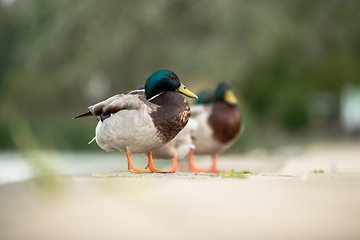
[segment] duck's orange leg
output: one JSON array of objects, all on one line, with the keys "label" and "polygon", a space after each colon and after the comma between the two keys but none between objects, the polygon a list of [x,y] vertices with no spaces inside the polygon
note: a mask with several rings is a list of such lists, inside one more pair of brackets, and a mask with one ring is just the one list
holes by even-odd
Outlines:
[{"label": "duck's orange leg", "polygon": [[214,153],[212,154],[211,155],[212,165],[209,171],[208,172],[214,173],[218,173],[220,172],[217,166],[217,155],[218,154]]},{"label": "duck's orange leg", "polygon": [[228,171],[220,170],[218,169],[217,164],[217,155],[218,154],[215,153],[211,154],[212,164],[212,165],[208,172],[215,173],[219,173],[226,172]]},{"label": "duck's orange leg", "polygon": [[176,172],[178,167],[178,155],[176,154],[174,154],[172,161],[172,168],[170,170],[174,172]]},{"label": "duck's orange leg", "polygon": [[148,159],[148,163],[147,167],[151,172],[160,173],[173,173],[177,170],[172,168],[171,169],[167,170],[160,170],[155,168],[152,156],[152,152],[151,151],[147,153]]},{"label": "duck's orange leg", "polygon": [[189,159],[190,171],[193,172],[208,172],[204,169],[201,169],[196,167],[195,165],[194,156],[194,151],[192,148],[189,152]]},{"label": "duck's orange leg", "polygon": [[128,164],[128,170],[133,173],[150,173],[151,171],[147,169],[143,170],[144,169],[138,169],[133,167],[133,163],[132,163],[130,151],[129,151],[127,147],[125,153],[127,158]]}]

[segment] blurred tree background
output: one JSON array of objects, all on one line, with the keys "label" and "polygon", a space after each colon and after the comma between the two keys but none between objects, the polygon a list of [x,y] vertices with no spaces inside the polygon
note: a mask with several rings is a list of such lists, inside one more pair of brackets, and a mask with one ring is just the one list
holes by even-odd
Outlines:
[{"label": "blurred tree background", "polygon": [[0,0],[0,149],[14,149],[27,144],[32,147],[35,143],[43,148],[68,149],[99,149],[95,144],[89,146],[85,144],[94,136],[95,119],[72,120],[73,116],[86,110],[87,106],[117,93],[137,88],[142,85],[149,74],[158,68],[169,68],[176,72],[184,83],[195,92],[215,86],[218,81],[226,80],[232,84],[239,99],[246,126],[245,135],[233,149],[242,150],[257,146],[265,146],[280,142],[283,137],[311,136],[322,131],[337,135],[342,133],[339,122],[339,100],[341,89],[348,84],[360,84],[360,0],[273,0],[263,1],[237,0],[212,1],[170,0],[75,1],[65,0]]}]

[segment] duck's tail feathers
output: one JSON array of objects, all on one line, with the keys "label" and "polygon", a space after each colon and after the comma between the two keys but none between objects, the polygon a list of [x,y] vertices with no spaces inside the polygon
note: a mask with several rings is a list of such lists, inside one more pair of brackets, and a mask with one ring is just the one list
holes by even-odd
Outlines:
[{"label": "duck's tail feathers", "polygon": [[92,140],[87,143],[90,144],[94,141],[96,140],[96,135]]},{"label": "duck's tail feathers", "polygon": [[76,116],[72,119],[81,118],[79,117],[93,116],[93,114],[89,111],[87,112]]}]

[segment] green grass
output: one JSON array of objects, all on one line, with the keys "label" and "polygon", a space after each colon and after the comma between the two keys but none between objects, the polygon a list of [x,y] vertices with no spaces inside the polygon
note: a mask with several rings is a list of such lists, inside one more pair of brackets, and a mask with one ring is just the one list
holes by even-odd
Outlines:
[{"label": "green grass", "polygon": [[229,173],[221,173],[220,176],[222,178],[245,178],[251,174],[255,174],[249,170],[235,171],[237,170],[231,169]]},{"label": "green grass", "polygon": [[313,173],[318,174],[323,174],[326,172],[322,169],[315,169],[314,168]]}]

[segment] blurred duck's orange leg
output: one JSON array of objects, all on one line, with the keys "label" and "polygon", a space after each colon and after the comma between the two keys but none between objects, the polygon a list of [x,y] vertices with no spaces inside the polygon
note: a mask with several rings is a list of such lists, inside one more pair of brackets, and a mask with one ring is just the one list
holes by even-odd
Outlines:
[{"label": "blurred duck's orange leg", "polygon": [[207,172],[206,170],[198,168],[195,166],[194,155],[194,151],[192,148],[189,152],[189,159],[190,171],[193,172]]},{"label": "blurred duck's orange leg", "polygon": [[151,172],[151,171],[147,169],[145,170],[134,168],[133,165],[131,158],[130,152],[127,147],[125,151],[128,163],[128,170],[133,173],[147,173]]},{"label": "blurred duck's orange leg", "polygon": [[148,152],[147,154],[148,158],[148,163],[147,167],[151,172],[158,173],[173,173],[177,170],[176,169],[174,170],[173,168],[168,170],[160,170],[155,168],[152,156],[152,152]]},{"label": "blurred duck's orange leg", "polygon": [[215,153],[211,154],[212,161],[212,165],[209,171],[207,172],[216,173],[226,172],[228,171],[220,170],[218,169],[217,164],[217,155],[218,154]]},{"label": "blurred duck's orange leg", "polygon": [[178,171],[177,170],[178,162],[178,158],[177,154],[174,154],[172,161],[172,168],[170,170],[174,172]]},{"label": "blurred duck's orange leg", "polygon": [[212,164],[211,169],[207,172],[218,173],[220,172],[217,167],[217,155],[218,154],[214,153],[212,155],[211,153]]}]

